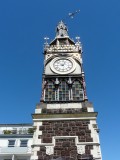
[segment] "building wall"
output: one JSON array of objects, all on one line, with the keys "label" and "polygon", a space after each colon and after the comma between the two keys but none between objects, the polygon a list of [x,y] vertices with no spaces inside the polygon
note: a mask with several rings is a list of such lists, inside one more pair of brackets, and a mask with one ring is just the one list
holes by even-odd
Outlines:
[{"label": "building wall", "polygon": [[61,157],[65,158],[65,159],[69,158],[72,160],[73,158],[73,160],[80,156],[84,158],[85,157],[92,157],[91,153],[91,149],[93,149],[93,146],[91,145],[85,145],[85,153],[82,155],[79,154],[78,155],[76,138],[78,138],[78,143],[81,142],[93,142],[93,138],[91,136],[91,132],[88,125],[90,124],[90,121],[88,120],[80,121],[82,120],[69,120],[65,121],[44,121],[42,126],[39,127],[39,130],[42,131],[42,135],[39,136],[40,140],[41,138],[41,143],[45,143],[48,144],[53,143],[53,137],[56,137],[54,144],[54,152],[52,156],[48,156],[46,153],[46,146],[40,147],[40,151],[37,152],[38,158],[39,160],[48,159],[51,157],[54,159]]},{"label": "building wall", "polygon": [[[31,126],[33,125],[28,125],[24,124],[20,125],[14,124],[16,125],[12,124],[11,125],[9,124],[0,124],[0,160],[30,160],[31,154],[31,146],[33,143],[33,135],[28,132],[28,129],[33,127]],[[21,144],[21,140],[28,140],[27,145],[28,146],[21,147],[20,144]],[[15,140],[15,143],[13,147],[8,147],[9,141],[10,140]],[[9,134],[4,132],[7,130],[8,131],[12,131]]]},{"label": "building wall", "polygon": [[1,139],[0,140],[0,148],[8,147],[9,140],[15,140],[15,147],[20,147],[20,141],[26,139],[24,140],[28,140],[28,142],[27,147],[31,147],[33,140],[28,138],[14,138],[14,136],[11,138],[9,138],[5,139],[7,138]]},{"label": "building wall", "polygon": [[[101,160],[101,153],[100,148],[98,128],[97,126],[96,119],[97,114],[98,113],[94,112],[92,104],[90,102],[87,102],[83,103],[75,103],[47,104],[41,103],[41,108],[38,104],[37,106],[35,119],[33,119],[34,123],[34,127],[36,127],[36,130],[33,137],[33,150],[32,148],[33,153],[31,159],[32,160],[42,160],[62,158],[66,160],[67,159],[73,160],[74,159],[86,159],[93,159],[93,157],[99,160]],[[80,114],[79,117],[76,117],[77,114]],[[39,115],[39,117],[37,120],[37,115]],[[67,114],[69,118],[64,118],[67,117]],[[42,116],[44,117],[42,120]]]}]

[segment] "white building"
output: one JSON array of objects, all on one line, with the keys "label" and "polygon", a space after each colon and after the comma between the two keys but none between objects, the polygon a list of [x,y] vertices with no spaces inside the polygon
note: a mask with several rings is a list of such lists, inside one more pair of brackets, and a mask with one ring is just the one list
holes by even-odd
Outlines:
[{"label": "white building", "polygon": [[32,126],[32,124],[0,124],[0,160],[30,160],[31,154],[31,147],[33,139],[33,134],[34,130]]}]

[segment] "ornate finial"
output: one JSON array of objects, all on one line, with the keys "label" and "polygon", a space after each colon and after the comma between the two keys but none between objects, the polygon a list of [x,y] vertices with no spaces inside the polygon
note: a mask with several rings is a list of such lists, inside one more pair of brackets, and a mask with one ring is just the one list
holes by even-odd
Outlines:
[{"label": "ornate finial", "polygon": [[77,43],[80,43],[80,37],[78,36],[76,37]]},{"label": "ornate finial", "polygon": [[58,38],[62,37],[66,37],[67,36],[68,38],[68,30],[66,26],[63,22],[64,21],[60,21],[57,27],[56,32],[56,37],[60,37]]},{"label": "ornate finial", "polygon": [[44,37],[45,43],[43,44],[47,45],[48,43],[49,38],[48,37]]}]

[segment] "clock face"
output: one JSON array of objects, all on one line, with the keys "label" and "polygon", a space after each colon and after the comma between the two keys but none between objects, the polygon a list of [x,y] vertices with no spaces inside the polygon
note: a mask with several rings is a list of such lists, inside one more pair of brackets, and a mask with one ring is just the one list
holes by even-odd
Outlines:
[{"label": "clock face", "polygon": [[55,61],[53,65],[56,70],[62,72],[66,72],[72,69],[73,65],[72,61],[71,61],[67,59],[59,59]]},{"label": "clock face", "polygon": [[67,58],[63,57],[59,58],[61,57],[57,57],[53,59],[50,64],[50,67],[52,71],[58,74],[66,74],[70,73],[74,71],[76,67],[76,64],[74,60],[70,57]]}]

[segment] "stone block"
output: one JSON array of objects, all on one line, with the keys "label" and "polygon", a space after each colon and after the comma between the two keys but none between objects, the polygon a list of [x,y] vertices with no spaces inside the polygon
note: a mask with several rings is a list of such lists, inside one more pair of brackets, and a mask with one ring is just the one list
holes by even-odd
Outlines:
[{"label": "stone block", "polygon": [[65,131],[70,132],[72,130],[71,127],[69,127],[65,129],[67,130]]},{"label": "stone block", "polygon": [[61,134],[61,131],[55,131],[55,135],[58,136],[62,135]]},{"label": "stone block", "polygon": [[69,132],[63,132],[62,135],[65,136],[69,136]]},{"label": "stone block", "polygon": [[78,121],[76,122],[76,126],[82,126],[82,123]]},{"label": "stone block", "polygon": [[93,138],[88,138],[87,137],[86,142],[93,142]]},{"label": "stone block", "polygon": [[70,152],[69,151],[65,152],[67,151],[61,151],[61,156],[70,156]]},{"label": "stone block", "polygon": [[59,127],[62,127],[62,123],[58,123],[54,125],[57,130]]},{"label": "stone block", "polygon": [[91,133],[91,130],[87,129],[86,128],[86,133]]},{"label": "stone block", "polygon": [[42,131],[45,130],[45,126],[40,126],[39,129],[40,130]]},{"label": "stone block", "polygon": [[90,154],[90,150],[86,149],[88,150],[85,150],[86,155],[87,154]]},{"label": "stone block", "polygon": [[77,151],[75,150],[73,150],[69,153],[71,153],[71,156],[73,156],[77,154]]},{"label": "stone block", "polygon": [[64,122],[63,127],[68,127],[68,125],[69,124],[65,123]]},{"label": "stone block", "polygon": [[69,132],[69,135],[72,136],[76,136],[76,132]]},{"label": "stone block", "polygon": [[78,127],[72,127],[72,131],[78,131]]},{"label": "stone block", "polygon": [[39,155],[41,156],[38,156],[38,160],[43,160],[43,156]]},{"label": "stone block", "polygon": [[85,132],[84,131],[83,131],[76,132],[76,135],[79,136],[84,136],[85,134]]},{"label": "stone block", "polygon": [[79,142],[86,142],[86,140],[84,139],[79,139]]},{"label": "stone block", "polygon": [[49,126],[46,126],[46,130],[52,130],[53,128]]},{"label": "stone block", "polygon": [[44,146],[41,146],[40,149],[40,151],[44,151],[45,153],[46,149]]},{"label": "stone block", "polygon": [[49,133],[53,134],[55,132],[51,130],[48,130],[47,132],[49,135]]},{"label": "stone block", "polygon": [[45,143],[52,143],[52,138],[44,137],[46,138],[42,138],[42,142]]},{"label": "stone block", "polygon": [[45,157],[44,155],[44,160],[50,160],[50,156],[46,155]]},{"label": "stone block", "polygon": [[43,121],[43,125],[49,125],[49,122],[47,121]]},{"label": "stone block", "polygon": [[74,122],[69,122],[69,126],[71,127],[72,126],[76,126],[76,123]]},{"label": "stone block", "polygon": [[59,147],[63,146],[62,145],[62,142],[56,142],[56,146]]},{"label": "stone block", "polygon": [[65,147],[69,147],[70,146],[70,142],[63,142],[63,145],[61,146]]},{"label": "stone block", "polygon": [[41,139],[42,136],[40,135],[38,135],[38,139]]},{"label": "stone block", "polygon": [[62,147],[62,144],[58,144],[60,145],[54,147],[54,150],[58,150],[58,151],[62,149],[61,145]]},{"label": "stone block", "polygon": [[80,125],[79,130],[86,129],[86,127],[85,126],[81,126]]},{"label": "stone block", "polygon": [[41,151],[37,151],[37,152],[38,157],[41,153],[42,156],[42,152]]},{"label": "stone block", "polygon": [[64,127],[59,127],[59,130],[64,130]]}]

